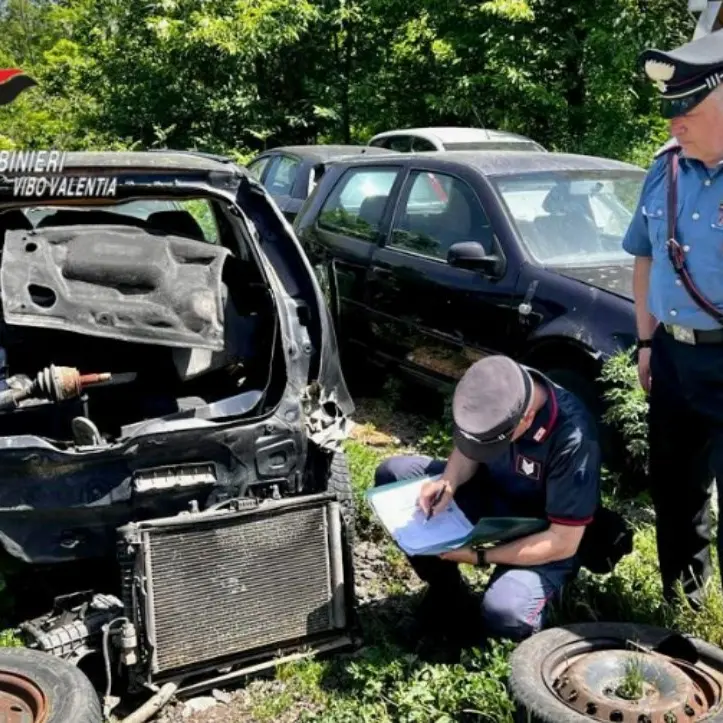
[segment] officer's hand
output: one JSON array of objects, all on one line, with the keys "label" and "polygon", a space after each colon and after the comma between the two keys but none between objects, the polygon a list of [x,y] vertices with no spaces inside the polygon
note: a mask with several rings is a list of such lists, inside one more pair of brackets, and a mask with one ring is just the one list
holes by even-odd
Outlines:
[{"label": "officer's hand", "polygon": [[651,352],[651,348],[643,348],[638,351],[638,374],[641,387],[648,393],[650,392],[651,378],[650,366]]},{"label": "officer's hand", "polygon": [[459,563],[463,563],[471,565],[478,565],[478,553],[470,547],[460,548],[460,549],[442,553],[439,554],[439,557],[445,560]]},{"label": "officer's hand", "polygon": [[[453,498],[453,491],[451,485],[443,479],[426,482],[422,485],[418,499],[418,503],[424,514],[427,515],[430,509],[432,509],[432,517],[445,509]],[[442,490],[442,495],[435,505],[435,501],[440,490]]]}]

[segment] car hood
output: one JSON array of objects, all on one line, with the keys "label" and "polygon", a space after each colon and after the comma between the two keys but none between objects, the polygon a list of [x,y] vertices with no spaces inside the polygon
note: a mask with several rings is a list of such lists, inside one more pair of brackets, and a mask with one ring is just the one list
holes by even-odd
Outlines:
[{"label": "car hood", "polygon": [[632,286],[633,274],[633,265],[600,265],[602,266],[568,267],[555,267],[553,270],[560,275],[580,281],[588,285],[617,295],[628,299],[633,300],[633,290]]}]

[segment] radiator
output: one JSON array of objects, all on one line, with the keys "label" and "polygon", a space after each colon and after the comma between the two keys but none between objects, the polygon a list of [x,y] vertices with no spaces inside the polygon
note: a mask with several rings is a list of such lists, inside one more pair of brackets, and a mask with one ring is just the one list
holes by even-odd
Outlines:
[{"label": "radiator", "polygon": [[327,494],[290,500],[269,501],[252,510],[188,514],[184,516],[130,524],[120,530],[126,581],[126,613],[133,621],[149,655],[140,657],[150,678],[184,669],[206,667],[263,649],[272,650],[343,630],[347,623],[345,568],[339,504]]}]

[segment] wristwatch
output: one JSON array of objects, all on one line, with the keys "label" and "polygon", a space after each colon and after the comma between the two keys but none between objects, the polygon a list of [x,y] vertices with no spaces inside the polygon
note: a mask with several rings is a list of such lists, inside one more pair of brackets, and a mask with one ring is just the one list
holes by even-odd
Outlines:
[{"label": "wristwatch", "polygon": [[637,350],[639,350],[645,348],[650,348],[651,346],[652,340],[650,339],[642,339],[638,338],[636,342],[636,346]]},{"label": "wristwatch", "polygon": [[472,549],[477,553],[478,560],[476,564],[477,567],[486,567],[488,564],[485,557],[486,548],[481,546],[476,546]]}]

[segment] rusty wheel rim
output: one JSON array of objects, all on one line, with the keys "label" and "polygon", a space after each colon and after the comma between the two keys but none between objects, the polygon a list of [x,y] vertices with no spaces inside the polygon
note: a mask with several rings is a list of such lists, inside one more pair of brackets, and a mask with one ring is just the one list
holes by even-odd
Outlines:
[{"label": "rusty wheel rim", "polygon": [[721,703],[723,691],[723,675],[705,666],[698,666],[654,652],[637,649],[626,649],[626,640],[586,639],[564,646],[551,652],[543,665],[542,674],[549,691],[557,700],[591,721],[604,721],[610,723],[691,723],[702,720]]},{"label": "rusty wheel rim", "polygon": [[48,711],[46,698],[40,688],[29,679],[21,675],[0,670],[0,720],[6,723],[45,723]]}]

